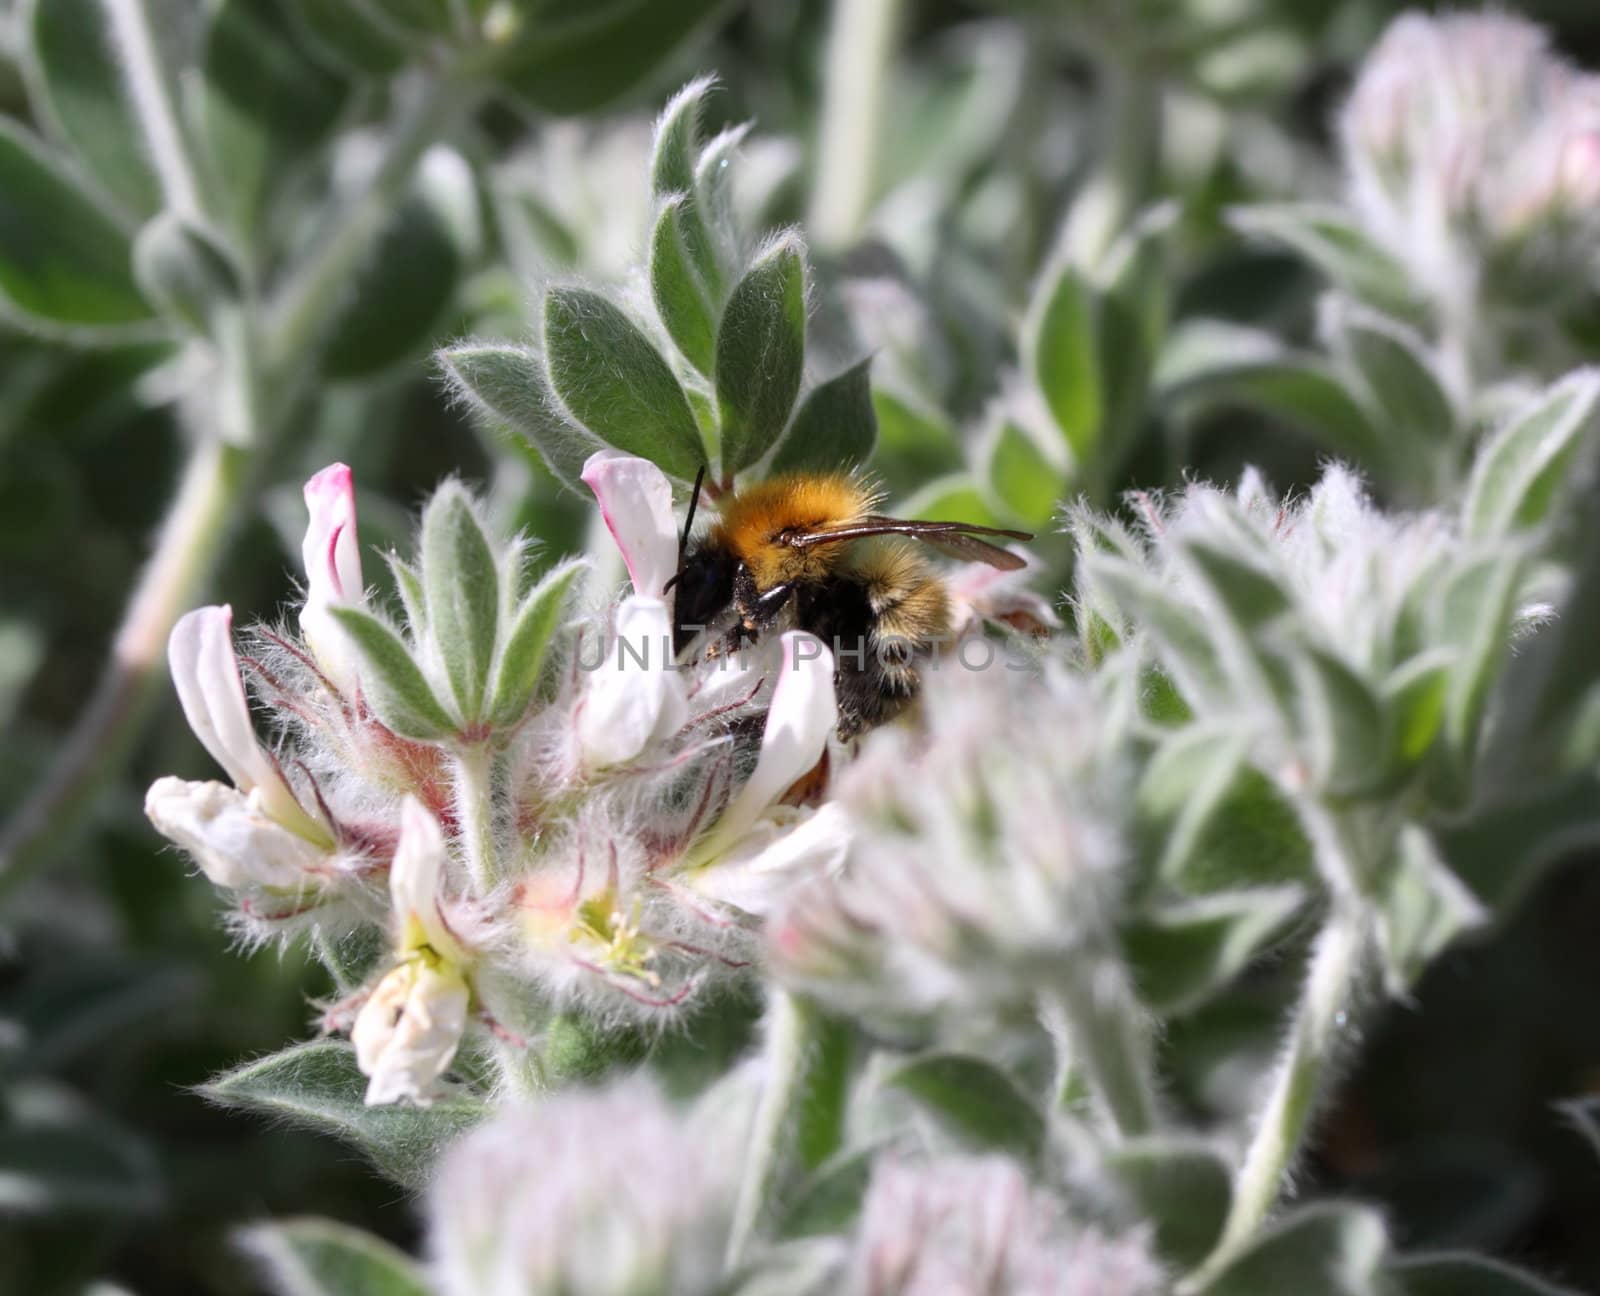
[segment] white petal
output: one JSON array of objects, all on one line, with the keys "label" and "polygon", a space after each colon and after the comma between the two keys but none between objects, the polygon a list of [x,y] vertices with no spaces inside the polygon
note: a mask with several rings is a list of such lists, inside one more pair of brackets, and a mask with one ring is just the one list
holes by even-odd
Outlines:
[{"label": "white petal", "polygon": [[267,815],[318,846],[332,845],[332,837],[319,819],[307,813],[255,735],[231,637],[231,607],[224,605],[197,609],[180,618],[169,637],[169,664],[180,703],[193,732],[241,791],[254,794]]},{"label": "white petal", "polygon": [[357,605],[364,601],[364,594],[351,469],[338,462],[320,471],[305,484],[304,492],[309,518],[301,550],[307,578],[306,600],[299,617],[302,631],[320,668],[343,694],[353,697],[355,686],[355,662],[348,643],[327,610],[337,604]]},{"label": "white petal", "polygon": [[756,768],[722,815],[712,837],[723,848],[733,843],[753,825],[761,813],[819,761],[837,721],[832,654],[818,637],[802,631],[788,631],[782,637],[783,662],[772,694]]},{"label": "white petal", "polygon": [[672,657],[672,627],[670,614],[663,600],[635,595],[624,600],[617,608],[615,639],[605,659],[590,673],[576,728],[582,761],[587,768],[603,768],[627,762],[640,755],[652,741],[673,735],[687,719],[684,673],[675,669]]},{"label": "white petal", "polygon": [[216,781],[192,782],[166,776],[152,785],[147,794],[144,812],[158,831],[192,855],[211,882],[236,890],[264,888],[289,894],[314,890],[321,884],[315,870],[326,863],[327,854],[265,814],[255,793],[249,796]]},{"label": "white petal", "polygon": [[465,1028],[470,992],[462,976],[447,965],[437,968],[418,958],[391,969],[362,1007],[350,1033],[361,1071],[370,1077],[365,1104],[380,1105],[404,1100],[425,1106],[440,1095],[439,1080],[453,1060]]},{"label": "white petal", "polygon": [[669,481],[659,468],[649,461],[609,449],[596,452],[586,461],[581,477],[598,499],[604,520],[624,559],[636,595],[659,599],[677,567],[678,534]]},{"label": "white petal", "polygon": [[410,951],[428,945],[443,957],[458,958],[463,951],[441,916],[440,906],[443,876],[447,860],[446,845],[439,822],[415,797],[408,795],[401,805],[399,838],[390,868],[390,890],[393,909],[401,925],[401,950]]},{"label": "white petal", "polygon": [[850,819],[838,802],[830,802],[813,811],[782,805],[772,808],[758,820],[748,833],[707,867],[690,874],[695,891],[764,918],[794,887],[822,876],[835,876],[842,869],[850,843]]},{"label": "white petal", "polygon": [[1048,600],[1028,587],[1028,582],[1039,572],[1039,562],[1019,549],[1012,549],[1028,560],[1025,568],[1013,571],[1002,571],[983,563],[966,563],[955,569],[947,582],[952,604],[952,631],[958,637],[981,620],[1001,621],[1014,617],[1028,618],[1050,629],[1060,628],[1060,618]]}]

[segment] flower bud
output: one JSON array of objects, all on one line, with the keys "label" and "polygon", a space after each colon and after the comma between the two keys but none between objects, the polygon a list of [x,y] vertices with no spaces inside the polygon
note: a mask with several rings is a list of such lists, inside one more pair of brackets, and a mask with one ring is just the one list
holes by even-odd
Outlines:
[{"label": "flower bud", "polygon": [[947,1157],[920,1164],[885,1156],[876,1164],[862,1210],[846,1287],[847,1296],[945,1296],[956,1293],[1004,1292],[1008,1296],[1155,1296],[1165,1288],[1162,1271],[1139,1235],[1112,1238],[1072,1220],[1058,1201],[1032,1186],[1016,1163],[999,1157]]},{"label": "flower bud", "polygon": [[335,605],[359,606],[365,603],[351,469],[337,462],[321,470],[304,484],[304,496],[310,517],[301,548],[307,582],[305,599],[299,618],[302,633],[320,670],[346,699],[355,698],[356,664],[348,639],[333,621],[328,609]]},{"label": "flower bud", "polygon": [[555,1093],[534,1107],[507,1110],[490,1124],[466,1136],[446,1155],[429,1198],[430,1245],[444,1296],[520,1296],[534,1292],[560,1292],[575,1296],[629,1296],[641,1292],[708,1293],[718,1288],[730,1212],[732,1149],[708,1144],[702,1131],[676,1118],[652,1086],[635,1079],[603,1091]]},{"label": "flower bud", "polygon": [[649,461],[614,450],[600,450],[588,458],[580,477],[595,494],[605,522],[622,554],[636,595],[659,600],[677,567],[678,536],[669,481],[657,466]]}]

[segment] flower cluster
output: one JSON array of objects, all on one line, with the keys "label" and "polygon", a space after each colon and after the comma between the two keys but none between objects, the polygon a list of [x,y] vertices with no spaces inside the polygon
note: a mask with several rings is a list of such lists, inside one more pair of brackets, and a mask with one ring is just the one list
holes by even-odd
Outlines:
[{"label": "flower cluster", "polygon": [[1113,908],[1122,849],[1117,824],[1117,775],[1091,690],[1055,664],[1043,670],[947,671],[928,679],[922,726],[875,732],[837,783],[836,801],[851,817],[851,853],[842,874],[797,890],[769,930],[769,961],[779,978],[847,1010],[916,1018],[930,1014],[984,1016],[971,1010],[1024,1005],[1060,980],[1063,968],[1098,943]]},{"label": "flower cluster", "polygon": [[1544,30],[1508,13],[1488,12],[1428,16],[1410,13],[1395,20],[1365,64],[1340,122],[1351,200],[1369,229],[1395,253],[1442,302],[1458,302],[1469,266],[1485,264],[1499,289],[1526,302],[1548,303],[1550,293],[1578,287],[1599,269],[1594,252],[1600,222],[1600,78],[1580,72],[1552,53]]},{"label": "flower cluster", "polygon": [[[524,545],[491,541],[467,492],[447,483],[424,510],[419,565],[390,556],[406,624],[392,624],[363,580],[350,470],[336,464],[307,483],[306,586],[298,639],[282,629],[257,628],[236,652],[228,607],[204,608],[183,617],[171,637],[170,662],[186,717],[234,785],[163,778],[149,790],[148,817],[234,899],[237,925],[256,940],[313,928],[335,940],[363,927],[385,926],[390,954],[329,1020],[349,1022],[371,1102],[429,1101],[475,1022],[509,1039],[535,1035],[548,1012],[574,1005],[602,1018],[664,1019],[710,981],[740,974],[756,955],[758,918],[793,879],[823,873],[843,856],[845,823],[833,808],[789,803],[785,794],[821,761],[836,722],[830,653],[820,642],[795,631],[733,656],[681,666],[673,657],[670,580],[679,559],[670,483],[650,462],[601,450],[583,469],[626,564],[632,592],[590,612],[572,611],[580,565],[560,565],[529,589]],[[255,735],[245,678],[280,724],[274,748]]]}]

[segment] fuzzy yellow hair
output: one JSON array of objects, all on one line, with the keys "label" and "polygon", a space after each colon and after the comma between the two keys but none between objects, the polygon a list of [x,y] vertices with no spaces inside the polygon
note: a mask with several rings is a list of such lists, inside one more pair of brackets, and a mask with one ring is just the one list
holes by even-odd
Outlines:
[{"label": "fuzzy yellow hair", "polygon": [[777,476],[744,488],[720,503],[718,520],[712,532],[713,542],[731,550],[749,569],[760,590],[788,581],[820,579],[836,567],[841,554],[834,545],[799,551],[777,542],[783,532],[804,532],[844,525],[858,520],[873,509],[878,497],[869,485],[849,475],[796,473]]}]

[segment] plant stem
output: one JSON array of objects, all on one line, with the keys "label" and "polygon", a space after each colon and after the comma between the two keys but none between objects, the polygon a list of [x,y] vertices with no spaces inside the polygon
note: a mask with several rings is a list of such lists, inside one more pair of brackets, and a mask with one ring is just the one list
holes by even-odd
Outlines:
[{"label": "plant stem", "polygon": [[808,219],[809,230],[820,247],[839,250],[857,239],[870,207],[881,138],[886,84],[899,24],[900,0],[835,0],[827,47],[823,105],[818,144],[818,174]]},{"label": "plant stem", "polygon": [[294,373],[317,344],[347,291],[352,273],[372,250],[376,238],[408,190],[416,167],[430,147],[475,107],[482,91],[451,75],[442,73],[426,93],[417,94],[393,129],[385,153],[363,192],[339,214],[327,239],[291,277],[268,308],[264,347],[270,369],[278,373]]},{"label": "plant stem", "polygon": [[480,742],[460,748],[452,758],[452,777],[455,808],[470,875],[480,894],[492,890],[498,880],[499,871],[495,845],[492,754],[487,743]]},{"label": "plant stem", "polygon": [[1100,153],[1093,169],[1075,199],[1064,231],[1065,249],[1073,264],[1090,273],[1099,267],[1118,236],[1124,232],[1155,191],[1161,154],[1161,86],[1155,74],[1140,65],[1132,52],[1116,41],[1110,41],[1095,51],[1101,116]]},{"label": "plant stem", "polygon": [[1179,1296],[1199,1292],[1245,1249],[1276,1204],[1287,1173],[1308,1130],[1330,1064],[1336,1054],[1366,947],[1366,925],[1362,911],[1351,903],[1337,907],[1316,942],[1302,999],[1294,1017],[1287,1050],[1273,1079],[1270,1096],[1236,1177],[1231,1210],[1217,1245],[1203,1265],[1179,1285]]},{"label": "plant stem", "polygon": [[768,1206],[799,1122],[798,1113],[806,1098],[809,1063],[820,1022],[814,1008],[784,991],[774,990],[767,1018],[763,1083],[744,1163],[726,1253],[725,1268],[730,1271],[740,1263]]},{"label": "plant stem", "polygon": [[146,710],[154,671],[164,657],[168,633],[207,575],[234,517],[248,474],[249,452],[236,446],[206,440],[192,452],[176,497],[114,641],[110,664],[44,778],[0,834],[0,895],[11,890],[42,860],[50,842],[73,821],[132,738]]},{"label": "plant stem", "polygon": [[[209,426],[198,441],[147,568],[117,634],[110,663],[51,766],[0,833],[0,895],[11,889],[44,860],[132,741],[145,714],[150,680],[176,618],[192,603],[224,549],[227,531],[245,491],[251,468],[288,419],[315,367],[307,355],[340,303],[348,275],[379,230],[429,145],[477,101],[477,93],[444,79],[418,101],[393,138],[369,185],[322,249],[288,286],[278,306],[279,325],[260,349],[217,342],[228,372],[218,386],[257,427],[232,430],[237,444],[224,444]],[[154,155],[160,153],[159,135],[177,152],[159,162],[169,203],[199,203],[138,0],[107,0],[119,42],[132,42],[148,56],[130,89]],[[252,392],[273,403],[269,412],[258,408]],[[253,320],[243,336],[255,337]]]},{"label": "plant stem", "polygon": [[139,123],[167,207],[183,219],[193,221],[203,217],[199,186],[193,173],[172,106],[143,0],[102,0],[117,51],[128,98]]},{"label": "plant stem", "polygon": [[[1148,1133],[1155,1126],[1157,1105],[1152,1080],[1151,1043],[1143,1009],[1134,998],[1121,967],[1113,959],[1090,955],[1075,960],[1049,1002],[1068,1043],[1071,1062],[1081,1071],[1123,1139]],[[1063,1097],[1071,1086],[1064,1082]]]}]

